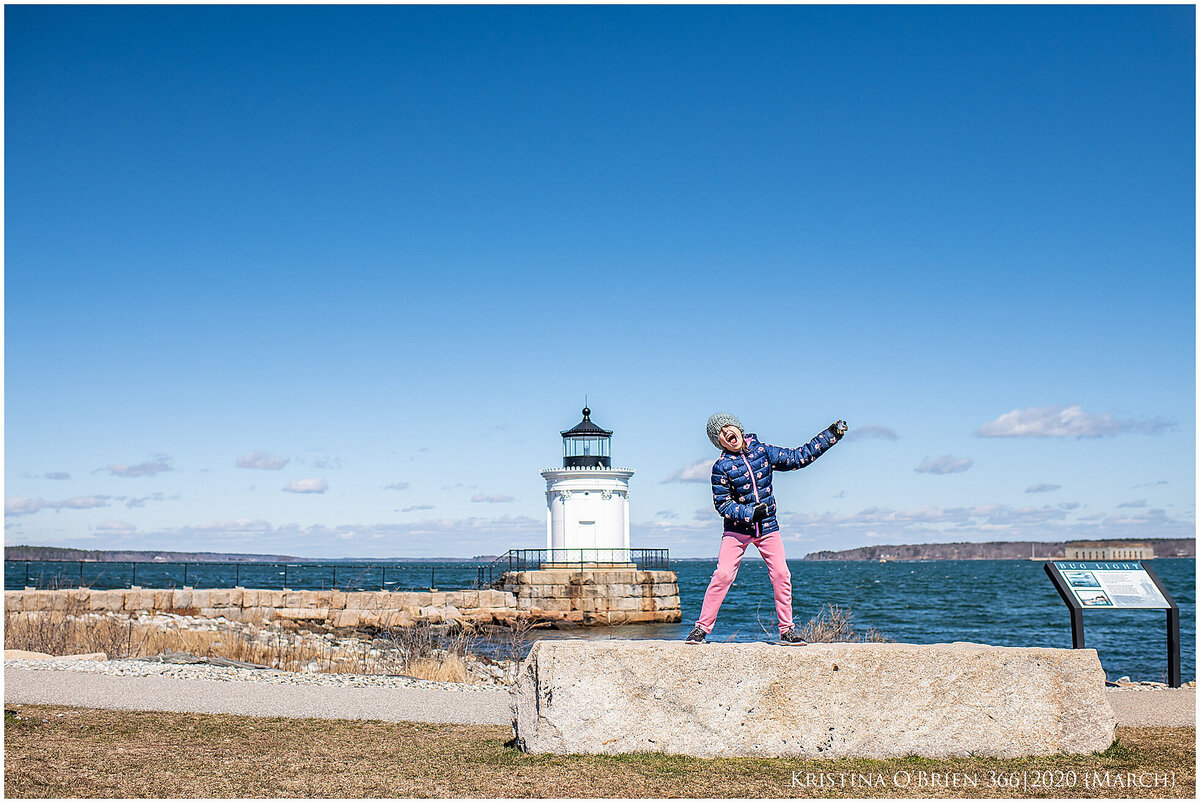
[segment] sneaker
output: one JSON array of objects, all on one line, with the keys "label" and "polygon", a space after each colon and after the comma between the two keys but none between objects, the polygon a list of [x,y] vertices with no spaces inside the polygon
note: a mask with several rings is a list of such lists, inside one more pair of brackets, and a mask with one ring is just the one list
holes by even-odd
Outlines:
[{"label": "sneaker", "polygon": [[794,628],[781,633],[779,639],[779,643],[784,645],[799,646],[806,646],[808,643],[801,638]]},{"label": "sneaker", "polygon": [[692,629],[686,640],[685,644],[700,644],[705,642],[707,633],[697,626]]}]

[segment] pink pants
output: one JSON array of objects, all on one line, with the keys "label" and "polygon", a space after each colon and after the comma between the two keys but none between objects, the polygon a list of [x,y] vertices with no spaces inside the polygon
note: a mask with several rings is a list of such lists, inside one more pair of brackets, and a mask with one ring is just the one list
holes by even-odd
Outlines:
[{"label": "pink pants", "polygon": [[792,592],[790,572],[787,566],[781,537],[778,531],[761,537],[725,532],[722,538],[718,556],[718,564],[705,594],[700,616],[696,624],[706,633],[711,633],[720,607],[737,574],[744,553],[750,544],[754,543],[767,564],[769,576],[772,583],[779,629],[781,634],[793,627],[792,610]]}]

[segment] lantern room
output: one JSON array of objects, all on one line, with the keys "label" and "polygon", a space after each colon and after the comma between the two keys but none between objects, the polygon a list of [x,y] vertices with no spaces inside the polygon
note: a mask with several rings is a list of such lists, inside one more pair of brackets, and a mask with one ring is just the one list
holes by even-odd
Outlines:
[{"label": "lantern room", "polygon": [[560,433],[563,439],[563,466],[567,468],[582,468],[586,467],[607,468],[611,467],[610,450],[610,440],[613,433],[598,426],[590,420],[590,408],[584,407],[582,411],[583,417],[582,421],[570,429]]}]

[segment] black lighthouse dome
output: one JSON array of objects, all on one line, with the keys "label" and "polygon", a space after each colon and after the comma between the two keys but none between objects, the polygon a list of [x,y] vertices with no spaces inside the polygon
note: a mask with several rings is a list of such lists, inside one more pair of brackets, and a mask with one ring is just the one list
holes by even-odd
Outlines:
[{"label": "black lighthouse dome", "polygon": [[587,467],[610,468],[610,438],[613,433],[598,426],[590,419],[590,409],[585,406],[582,411],[583,415],[582,421],[570,429],[562,432],[563,442],[564,467]]}]

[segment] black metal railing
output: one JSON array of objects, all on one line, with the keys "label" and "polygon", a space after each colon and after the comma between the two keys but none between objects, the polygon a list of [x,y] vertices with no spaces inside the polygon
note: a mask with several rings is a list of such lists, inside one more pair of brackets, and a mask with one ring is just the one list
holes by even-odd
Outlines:
[{"label": "black metal railing", "polygon": [[538,570],[546,567],[587,569],[622,564],[633,564],[639,571],[669,570],[669,549],[645,548],[543,548],[539,549],[513,549],[488,564],[478,568],[477,586],[481,588],[492,587],[505,572]]},{"label": "black metal railing", "polygon": [[5,586],[7,590],[87,587],[97,589],[199,587],[203,588],[322,589],[409,591],[442,589],[491,588],[504,572],[536,570],[548,566],[582,569],[608,565],[632,564],[639,570],[669,570],[668,549],[622,548],[551,549],[513,549],[486,565],[463,563],[429,565],[393,563],[305,563],[5,560]]},{"label": "black metal railing", "polygon": [[459,565],[347,563],[173,562],[133,561],[39,561],[5,560],[5,588],[12,591],[30,587],[41,589],[83,587],[98,589],[199,587],[212,588],[248,587],[270,589],[318,589],[403,591],[436,589],[440,580],[446,589],[476,587],[477,565],[465,562]]}]

